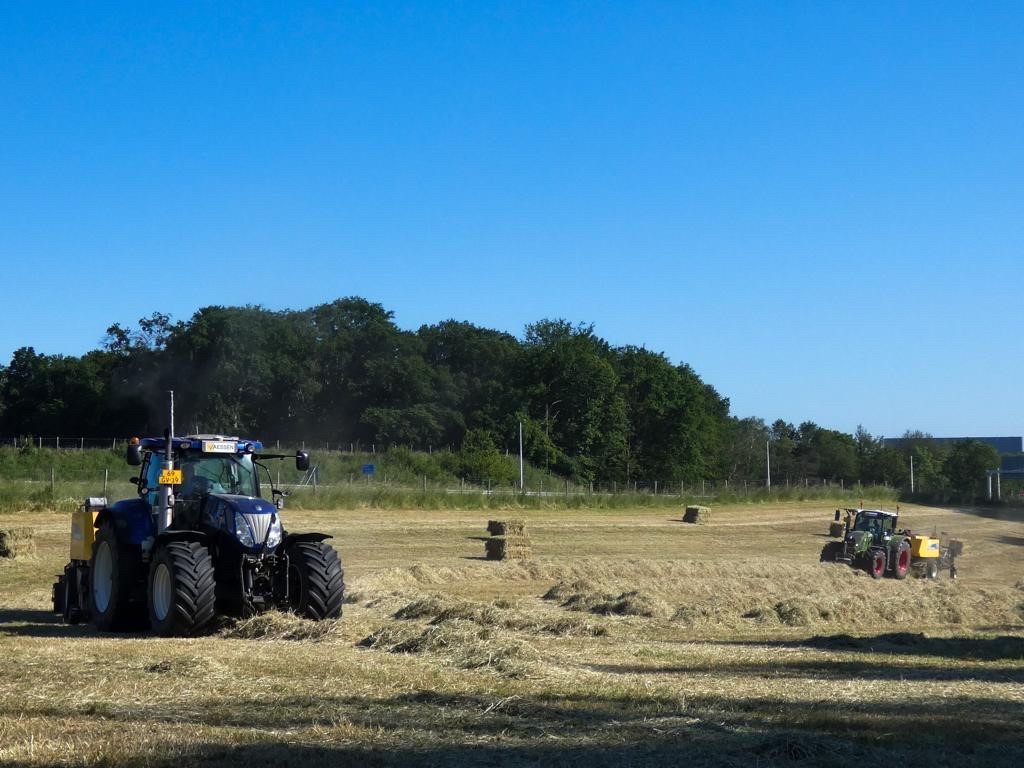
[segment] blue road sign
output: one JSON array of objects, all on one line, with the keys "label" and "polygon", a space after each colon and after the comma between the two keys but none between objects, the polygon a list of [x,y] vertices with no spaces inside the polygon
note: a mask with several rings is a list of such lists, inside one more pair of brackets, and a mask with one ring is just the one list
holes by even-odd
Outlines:
[{"label": "blue road sign", "polygon": [[372,464],[364,464],[362,467],[362,474],[370,476],[375,474],[375,465],[371,463]]}]

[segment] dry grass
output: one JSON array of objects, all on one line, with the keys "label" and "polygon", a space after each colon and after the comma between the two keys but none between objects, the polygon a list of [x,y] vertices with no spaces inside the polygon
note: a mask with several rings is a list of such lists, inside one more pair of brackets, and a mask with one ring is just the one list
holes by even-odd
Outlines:
[{"label": "dry grass", "polygon": [[830,506],[791,505],[715,509],[715,526],[685,526],[665,512],[541,511],[524,515],[536,538],[531,561],[483,562],[479,557],[479,520],[470,513],[287,513],[293,528],[336,533],[351,591],[343,620],[316,624],[283,613],[226,625],[210,636],[184,641],[133,635],[112,636],[60,625],[47,610],[50,583],[67,556],[67,517],[37,513],[0,518],[3,528],[32,524],[39,552],[34,558],[0,561],[0,763],[5,765],[228,766],[398,765],[795,765],[1016,766],[1024,760],[1024,622],[1019,540],[1021,521],[946,510],[904,508],[904,520],[914,528],[948,530],[968,542],[958,581],[876,580],[843,566],[817,563]]}]

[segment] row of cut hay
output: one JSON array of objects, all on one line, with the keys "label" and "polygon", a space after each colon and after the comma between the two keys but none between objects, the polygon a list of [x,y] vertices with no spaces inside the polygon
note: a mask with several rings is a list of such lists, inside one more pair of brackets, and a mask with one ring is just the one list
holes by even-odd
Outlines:
[{"label": "row of cut hay", "polygon": [[0,529],[0,557],[7,558],[16,558],[34,555],[36,551],[34,537],[34,529],[26,527],[17,527],[19,528]]},{"label": "row of cut hay", "polygon": [[391,625],[384,626],[362,640],[359,645],[392,653],[422,654],[429,653],[442,657],[455,666],[465,669],[490,669],[510,677],[524,676],[531,664],[539,660],[539,654],[530,644],[504,631],[463,619],[454,619],[427,625]]},{"label": "row of cut hay", "polygon": [[300,617],[293,614],[272,611],[227,624],[219,633],[223,638],[253,640],[252,639],[318,642],[332,639],[340,635],[338,620],[330,619],[315,621]]},{"label": "row of cut hay", "polygon": [[658,579],[642,574],[608,576],[599,565],[589,574],[561,580],[543,596],[568,610],[672,619],[687,626],[732,629],[770,625],[796,627],[830,626],[835,628],[874,629],[885,626],[958,627],[1024,626],[1024,609],[1018,589],[1011,587],[975,587],[963,581],[873,580],[866,573],[835,564],[776,566],[751,562],[744,567],[731,562],[728,573],[719,573],[713,568],[700,575],[682,567],[668,568]]},{"label": "row of cut hay", "polygon": [[602,636],[607,634],[607,627],[576,616],[566,617],[545,616],[543,612],[526,612],[518,609],[517,605],[504,600],[498,600],[488,603],[449,598],[434,595],[411,601],[394,613],[394,618],[400,620],[429,619],[429,624],[439,624],[451,621],[469,621],[478,625],[534,634],[550,634],[560,636]]}]

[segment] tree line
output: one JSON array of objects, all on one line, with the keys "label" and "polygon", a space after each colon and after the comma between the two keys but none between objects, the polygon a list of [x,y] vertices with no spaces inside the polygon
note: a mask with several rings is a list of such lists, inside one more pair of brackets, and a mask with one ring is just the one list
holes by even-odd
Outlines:
[{"label": "tree line", "polygon": [[815,478],[840,483],[906,485],[913,454],[919,487],[958,489],[978,483],[978,466],[994,459],[985,445],[936,449],[923,435],[909,436],[904,446],[893,449],[860,429],[854,436],[806,422],[800,425],[731,416],[728,401],[687,366],[640,346],[614,347],[597,335],[591,325],[544,319],[528,326],[522,338],[452,319],[405,332],[394,324],[392,311],[361,298],[351,296],[304,310],[271,311],[258,306],[201,308],[187,321],[172,322],[167,314],[155,313],[133,327],[111,324],[99,348],[80,356],[45,355],[23,346],[0,371],[0,432],[8,436],[47,434],[100,436],[160,433],[166,425],[167,390],[175,390],[177,431],[227,432],[281,440],[316,440],[356,446],[462,447],[479,457],[517,449],[520,422],[526,457],[533,465],[578,481],[765,482],[769,445],[773,479]]}]

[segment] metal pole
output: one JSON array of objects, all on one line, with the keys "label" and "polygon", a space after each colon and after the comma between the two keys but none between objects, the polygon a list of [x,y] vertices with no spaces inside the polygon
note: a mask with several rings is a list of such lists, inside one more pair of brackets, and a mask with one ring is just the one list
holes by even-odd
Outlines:
[{"label": "metal pole", "polygon": [[103,492],[103,497],[106,498],[107,494],[109,475],[109,469],[104,469]]},{"label": "metal pole", "polygon": [[524,483],[524,467],[523,444],[523,432],[522,423],[520,420],[519,425],[519,481],[520,491],[525,492]]},{"label": "metal pole", "polygon": [[768,491],[772,490],[771,489],[771,479],[770,456],[770,440],[766,442],[766,460],[767,464],[766,481],[766,486]]},{"label": "metal pole", "polygon": [[913,455],[910,455],[910,492],[913,494],[915,490],[914,473],[914,459]]}]

